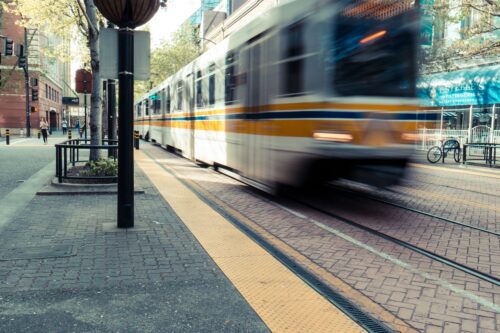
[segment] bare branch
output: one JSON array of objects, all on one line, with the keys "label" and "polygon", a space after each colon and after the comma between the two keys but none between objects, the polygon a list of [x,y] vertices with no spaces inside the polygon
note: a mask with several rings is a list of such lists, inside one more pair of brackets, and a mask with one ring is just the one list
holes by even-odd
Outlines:
[{"label": "bare branch", "polygon": [[98,31],[97,29],[91,21],[87,14],[87,13],[84,6],[81,2],[81,0],[76,0],[81,10],[81,12],[85,17],[88,24],[89,33],[93,34],[96,36],[98,35]]}]

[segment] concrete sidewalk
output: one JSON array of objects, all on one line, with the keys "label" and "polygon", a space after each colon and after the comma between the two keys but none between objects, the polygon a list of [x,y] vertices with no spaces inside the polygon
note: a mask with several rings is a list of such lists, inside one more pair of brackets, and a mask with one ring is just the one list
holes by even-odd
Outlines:
[{"label": "concrete sidewalk", "polygon": [[[136,183],[146,192],[136,196],[136,228],[126,231],[116,229],[116,195],[35,196],[8,221],[0,232],[0,332],[264,332],[269,330],[213,261],[141,171],[136,168]],[[0,198],[0,212],[4,203]]]}]

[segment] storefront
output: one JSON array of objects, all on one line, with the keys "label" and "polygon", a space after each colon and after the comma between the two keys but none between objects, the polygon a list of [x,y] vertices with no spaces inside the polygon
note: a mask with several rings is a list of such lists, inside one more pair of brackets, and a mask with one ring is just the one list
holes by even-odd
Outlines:
[{"label": "storefront", "polygon": [[422,129],[427,136],[443,138],[454,137],[464,142],[500,142],[500,65],[494,65],[461,70],[452,72],[432,74],[422,77],[418,84],[419,95],[425,105],[434,110],[440,110],[441,115],[437,130]]}]

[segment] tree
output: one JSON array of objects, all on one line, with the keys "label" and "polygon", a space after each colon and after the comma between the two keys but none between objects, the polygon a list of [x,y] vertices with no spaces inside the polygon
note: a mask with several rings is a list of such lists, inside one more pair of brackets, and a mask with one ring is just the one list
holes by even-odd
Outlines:
[{"label": "tree", "polygon": [[[95,6],[93,0],[13,0],[11,8],[23,17],[21,24],[27,27],[37,28],[60,37],[77,42],[81,45],[85,46],[87,53],[85,57],[87,65],[91,69],[93,76],[93,88],[91,96],[90,124],[91,140],[91,145],[100,145],[102,138],[102,110],[101,106],[102,94],[102,84],[99,75],[99,51],[98,44],[99,28],[104,25],[104,20],[98,14]],[[97,160],[100,156],[99,150],[91,150],[91,160]]]},{"label": "tree", "polygon": [[[423,49],[421,63],[421,67],[424,73],[446,70],[453,70],[458,68],[460,62],[469,61],[476,59],[496,59],[500,54],[500,1],[488,0],[442,0],[430,1],[421,1],[426,16],[432,17],[434,28],[434,42],[432,47]],[[445,32],[455,28],[457,37],[450,41]]]},{"label": "tree", "polygon": [[161,45],[152,52],[151,61],[151,80],[148,82],[140,82],[136,84],[135,93],[136,97],[139,97],[146,93],[151,87],[159,84],[167,78],[195,59],[200,55],[200,51],[199,42],[196,29],[190,23],[184,23],[174,34],[171,40],[163,41]]}]

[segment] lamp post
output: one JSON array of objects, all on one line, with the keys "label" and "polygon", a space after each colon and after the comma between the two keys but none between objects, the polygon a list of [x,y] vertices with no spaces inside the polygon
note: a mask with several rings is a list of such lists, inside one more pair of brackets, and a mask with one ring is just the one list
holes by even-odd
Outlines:
[{"label": "lamp post", "polygon": [[95,5],[106,19],[119,27],[118,39],[119,57],[119,140],[118,181],[118,228],[134,228],[134,176],[133,145],[133,112],[134,68],[134,29],[138,26],[145,24],[151,19],[160,7],[160,0],[94,0]]}]

